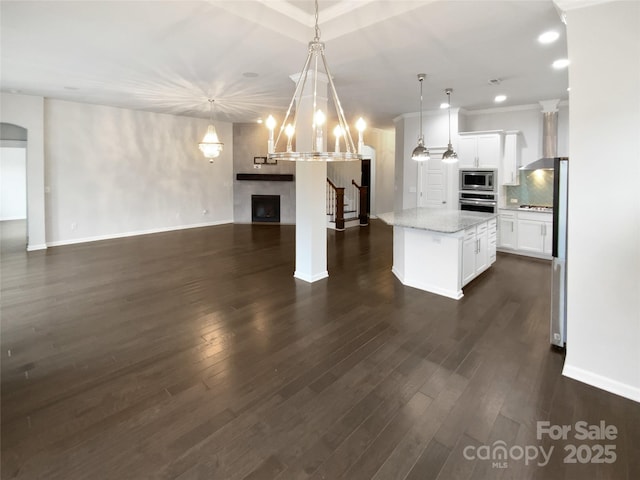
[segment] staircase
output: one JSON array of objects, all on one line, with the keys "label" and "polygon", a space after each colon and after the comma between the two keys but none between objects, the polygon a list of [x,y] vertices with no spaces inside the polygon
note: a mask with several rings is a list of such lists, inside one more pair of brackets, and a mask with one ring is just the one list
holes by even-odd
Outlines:
[{"label": "staircase", "polygon": [[358,185],[355,180],[351,180],[351,184],[347,187],[339,187],[329,178],[327,178],[326,200],[327,222],[327,228],[333,229],[339,231],[343,231],[347,228],[358,226],[368,226],[368,220],[366,200],[367,196],[367,187]]}]

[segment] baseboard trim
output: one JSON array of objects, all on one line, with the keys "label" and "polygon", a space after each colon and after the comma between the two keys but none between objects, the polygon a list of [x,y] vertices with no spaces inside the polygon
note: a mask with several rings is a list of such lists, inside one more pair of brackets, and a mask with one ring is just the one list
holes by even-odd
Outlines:
[{"label": "baseboard trim", "polygon": [[544,254],[539,254],[531,252],[521,251],[523,250],[510,249],[502,247],[498,247],[496,250],[499,252],[504,253],[516,255],[523,256],[545,260],[551,260],[554,258],[550,255]]},{"label": "baseboard trim", "polygon": [[295,270],[294,277],[295,278],[296,278],[306,282],[311,283],[321,280],[328,277],[329,276],[328,271],[321,272],[314,275],[309,275],[296,271]]},{"label": "baseboard trim", "polygon": [[46,250],[47,248],[47,244],[40,244],[36,245],[28,245],[27,247],[27,251],[31,251]]},{"label": "baseboard trim", "polygon": [[631,385],[616,381],[609,378],[565,363],[562,373],[565,376],[592,386],[640,403],[640,387],[636,387]]},{"label": "baseboard trim", "polygon": [[199,228],[233,223],[232,219],[196,224],[175,226],[152,229],[97,236],[91,237],[87,237],[76,239],[64,240],[48,242],[43,248],[52,247],[76,244],[129,237],[135,236],[144,235],[196,228]]}]

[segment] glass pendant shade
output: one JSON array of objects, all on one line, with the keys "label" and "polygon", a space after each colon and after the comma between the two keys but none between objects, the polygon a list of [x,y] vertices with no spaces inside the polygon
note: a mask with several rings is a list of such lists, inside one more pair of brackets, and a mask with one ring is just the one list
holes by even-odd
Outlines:
[{"label": "glass pendant shade", "polygon": [[214,100],[209,99],[210,105],[210,123],[208,127],[207,132],[199,144],[199,148],[205,157],[205,158],[209,159],[210,163],[213,163],[213,159],[219,157],[223,149],[224,144],[220,141],[213,123],[213,106]]},{"label": "glass pendant shade", "polygon": [[423,124],[423,112],[422,114],[423,106],[423,82],[427,75],[422,73],[418,74],[418,78],[420,86],[420,111],[419,116],[420,120],[419,127],[420,134],[419,132],[418,144],[413,150],[411,158],[416,161],[420,161],[422,162],[430,160],[430,154],[428,148],[424,145]]},{"label": "glass pendant shade", "polygon": [[448,98],[447,102],[448,104],[448,117],[449,137],[448,146],[447,150],[443,153],[442,160],[445,163],[454,163],[458,161],[458,155],[453,149],[451,141],[451,117],[450,113],[451,105],[450,96],[453,90],[449,88],[445,90]]}]

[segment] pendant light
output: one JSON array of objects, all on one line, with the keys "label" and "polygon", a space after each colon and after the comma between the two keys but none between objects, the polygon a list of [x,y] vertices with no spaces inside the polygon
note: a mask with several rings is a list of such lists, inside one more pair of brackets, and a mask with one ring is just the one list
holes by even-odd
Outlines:
[{"label": "pendant light", "polygon": [[[320,40],[320,30],[318,24],[318,1],[315,0],[315,37],[308,43],[308,54],[302,71],[298,77],[294,93],[276,139],[274,140],[274,130],[277,122],[273,119],[266,125],[269,130],[268,153],[269,160],[306,161],[346,161],[361,160],[364,143],[362,139],[362,133],[367,125],[361,117],[355,125],[360,135],[357,148],[353,141],[325,56],[324,50],[325,46]],[[328,117],[322,110],[316,107],[318,98],[317,91],[319,73],[326,76],[336,113],[337,125],[333,131],[336,132],[336,145],[332,152],[324,151],[325,137],[330,127],[326,124]],[[312,113],[303,126],[311,129],[312,138],[310,151],[298,152],[293,149],[292,139],[298,132],[298,112],[306,110],[300,106],[300,101],[309,101],[302,98],[304,88],[310,78],[313,88],[310,108],[306,109]],[[278,152],[278,145],[283,132],[287,137],[286,148]],[[340,136],[344,143],[344,152],[340,151]],[[320,64],[324,71],[318,69]]]},{"label": "pendant light", "polygon": [[444,153],[441,160],[445,163],[454,163],[458,161],[458,157],[457,153],[453,150],[451,140],[451,117],[450,113],[451,107],[451,103],[450,96],[454,89],[448,88],[444,91],[446,92],[448,99],[447,101],[448,105],[448,117],[449,133],[448,148]]},{"label": "pendant light", "polygon": [[199,147],[205,157],[208,158],[210,163],[213,163],[213,159],[219,157],[223,149],[224,144],[220,142],[213,122],[213,110],[214,100],[209,98],[210,108],[210,123],[206,133],[201,143],[199,143]]},{"label": "pendant light", "polygon": [[419,81],[420,87],[420,117],[418,144],[413,151],[411,158],[416,161],[427,161],[431,158],[428,149],[424,144],[423,125],[423,82],[427,74],[421,73],[417,76]]}]

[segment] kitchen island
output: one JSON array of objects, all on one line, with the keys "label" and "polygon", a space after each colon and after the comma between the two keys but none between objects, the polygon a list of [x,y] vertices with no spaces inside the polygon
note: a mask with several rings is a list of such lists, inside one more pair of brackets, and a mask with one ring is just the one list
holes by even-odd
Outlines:
[{"label": "kitchen island", "polygon": [[377,215],[381,220],[394,227],[393,246],[393,273],[403,284],[426,291],[459,300],[463,296],[462,287],[486,270],[496,261],[496,214],[422,207]]}]

